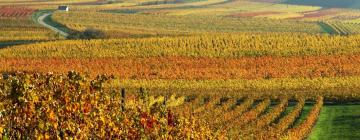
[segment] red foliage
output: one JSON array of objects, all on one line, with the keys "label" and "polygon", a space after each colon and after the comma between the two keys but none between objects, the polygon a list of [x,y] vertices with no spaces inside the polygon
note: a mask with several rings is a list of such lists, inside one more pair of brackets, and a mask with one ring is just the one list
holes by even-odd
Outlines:
[{"label": "red foliage", "polygon": [[33,9],[22,7],[0,7],[0,17],[27,17],[31,15],[35,10]]},{"label": "red foliage", "polygon": [[168,121],[168,126],[174,127],[175,125],[175,117],[173,113],[169,110],[168,111],[167,119]]}]

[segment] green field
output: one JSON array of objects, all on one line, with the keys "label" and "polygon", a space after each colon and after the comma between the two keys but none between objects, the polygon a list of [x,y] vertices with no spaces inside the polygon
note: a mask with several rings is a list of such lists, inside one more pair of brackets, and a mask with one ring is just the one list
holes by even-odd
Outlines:
[{"label": "green field", "polygon": [[[0,140],[25,139],[37,139],[41,140],[56,139],[149,139],[153,140],[168,139],[210,140],[221,139],[272,140],[326,140],[330,139],[349,140],[360,140],[360,104],[360,83],[360,0],[110,0],[0,0]],[[60,5],[68,6],[69,11],[59,10]]]},{"label": "green field", "polygon": [[326,8],[350,8],[359,9],[360,7],[360,1],[356,0],[288,0],[284,2],[290,4],[306,5],[317,6],[320,6]]},{"label": "green field", "polygon": [[311,140],[327,140],[331,139],[335,140],[350,140],[359,139],[360,137],[360,105],[328,105],[323,108],[319,117],[319,119],[313,130],[313,131],[308,139]]}]

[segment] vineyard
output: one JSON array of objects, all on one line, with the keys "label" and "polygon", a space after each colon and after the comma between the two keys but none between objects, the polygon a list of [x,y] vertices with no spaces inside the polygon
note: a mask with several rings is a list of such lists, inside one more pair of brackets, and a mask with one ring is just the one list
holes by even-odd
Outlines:
[{"label": "vineyard", "polygon": [[[225,32],[244,32],[248,31],[257,32],[293,32],[316,33],[320,33],[324,31],[314,22],[303,22],[283,20],[261,19],[247,19],[227,17],[209,16],[183,16],[165,15],[159,16],[155,14],[118,14],[94,12],[76,12],[64,13],[58,12],[53,15],[53,18],[60,23],[67,26],[69,28],[82,31],[88,28],[92,28],[102,30],[111,38],[122,37],[128,37],[164,35],[176,35],[196,33],[205,33],[210,32],[214,33]],[[100,18],[91,18],[95,15]]]},{"label": "vineyard", "polygon": [[34,11],[34,9],[19,7],[21,8],[11,7],[0,7],[0,16],[3,17],[23,17],[30,16]]},{"label": "vineyard", "polygon": [[159,37],[137,38],[113,39],[72,40],[45,42],[19,46],[7,49],[0,50],[0,56],[7,58],[87,58],[111,58],[138,57],[164,57],[171,56],[194,57],[227,58],[255,57],[264,56],[277,56],[281,57],[300,56],[318,56],[355,55],[359,54],[359,48],[360,40],[358,35],[346,36],[313,35],[297,33],[241,33],[219,34],[207,34],[193,35],[174,37]]},{"label": "vineyard", "polygon": [[325,24],[328,24],[333,30],[334,28],[334,33],[336,34],[343,35],[347,35],[356,34],[360,33],[359,30],[360,24],[356,23],[350,23],[334,22],[328,22]]},{"label": "vineyard", "polygon": [[[1,112],[0,113],[0,135],[2,139],[24,139],[28,138],[53,139],[76,138],[80,139],[97,138],[126,138],[130,139],[149,138],[165,138],[169,139],[180,138],[212,138],[211,129],[205,125],[201,125],[200,120],[189,119],[180,116],[178,117],[168,109],[181,105],[184,101],[184,97],[180,97],[172,96],[168,98],[149,96],[145,92],[137,96],[125,96],[125,89],[120,93],[106,87],[108,82],[112,77],[102,75],[91,81],[75,72],[69,72],[67,75],[37,74],[16,73],[3,76],[0,81],[1,91],[0,97],[2,101],[0,105]],[[112,109],[117,107],[117,111]]]},{"label": "vineyard", "polygon": [[[204,139],[285,140],[360,139],[360,68],[360,12],[355,1],[342,2],[335,0],[325,3],[321,1],[275,0],[108,0],[0,0],[0,140],[31,139],[127,139],[131,140],[148,139]],[[69,11],[59,10],[60,5],[69,7]]]},{"label": "vineyard", "polygon": [[360,76],[360,70],[355,68],[360,66],[359,55],[351,56],[334,56],[298,57],[291,57],[287,58],[281,57],[274,57],[242,58],[234,59],[212,58],[167,57],[133,58],[104,58],[92,59],[88,58],[84,59],[40,58],[5,58],[0,60],[3,67],[0,68],[0,71],[12,71],[16,70],[45,72],[50,71],[61,73],[71,70],[75,70],[95,76],[104,73],[113,74],[128,79],[145,79],[149,80],[156,79],[163,79],[174,80],[178,79],[195,80],[210,80],[233,79],[262,79],[285,78],[304,78],[335,77]]},{"label": "vineyard", "polygon": [[[265,137],[299,139],[306,137],[317,119],[324,101],[321,96],[312,98],[283,96],[277,95],[268,97],[256,96],[233,96],[200,94],[196,96],[156,95],[151,97],[144,89],[140,89],[138,93],[126,94],[125,89],[120,91],[113,88],[110,81],[114,77],[102,75],[89,82],[88,78],[75,72],[70,72],[66,75],[55,75],[51,73],[44,74],[34,73],[11,73],[3,75],[0,81],[1,90],[0,95],[1,101],[0,135],[4,138],[42,138],[49,139],[75,137],[80,139],[95,138],[127,138],[131,139],[146,138],[217,138],[223,137],[235,138],[240,136],[244,138],[260,138]],[[293,125],[299,117],[306,101],[315,101],[310,113],[305,120],[297,125]],[[295,102],[295,106],[289,113],[283,114],[290,102]]]},{"label": "vineyard", "polygon": [[51,32],[45,28],[38,25],[33,22],[31,18],[32,15],[35,11],[35,9],[28,8],[22,7],[0,7],[0,41],[0,47],[3,42],[19,41],[22,42],[34,41],[38,41],[51,40],[56,38],[56,36]]}]

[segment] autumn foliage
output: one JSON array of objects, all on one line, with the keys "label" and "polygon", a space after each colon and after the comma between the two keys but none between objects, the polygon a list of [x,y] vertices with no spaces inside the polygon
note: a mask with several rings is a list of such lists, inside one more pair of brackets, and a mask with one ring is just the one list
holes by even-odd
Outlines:
[{"label": "autumn foliage", "polygon": [[288,130],[287,133],[282,137],[284,138],[294,140],[300,140],[306,138],[311,132],[312,128],[315,124],[320,114],[321,109],[323,105],[323,96],[322,98],[321,96],[317,98],[316,103],[309,113],[309,114],[305,120],[300,124],[297,126],[293,128]]},{"label": "autumn foliage", "polygon": [[0,17],[26,17],[32,14],[35,10],[30,8],[22,7],[0,7]]},{"label": "autumn foliage", "polygon": [[360,69],[355,69],[360,66],[360,55],[353,55],[351,56],[341,55],[339,56],[318,56],[296,57],[272,57],[268,56],[262,57],[222,58],[213,58],[169,57],[131,58],[133,57],[123,58],[72,59],[58,58],[8,58],[0,59],[1,64],[0,71],[27,71],[42,72],[53,71],[57,73],[63,73],[71,70],[75,70],[84,73],[88,73],[94,77],[103,73],[112,74],[127,79],[186,79],[190,80],[197,79],[206,79],[210,80],[219,79],[260,79],[283,78],[305,78],[328,77],[334,77],[355,76],[360,75]]},{"label": "autumn foliage", "polygon": [[173,96],[169,98],[151,96],[144,93],[127,97],[122,93],[110,89],[106,86],[113,77],[103,75],[91,80],[75,72],[70,72],[66,75],[44,74],[32,73],[19,73],[5,74],[0,80],[0,98],[2,101],[0,104],[0,135],[2,139],[32,139],[36,138],[45,139],[64,139],[68,138],[87,139],[181,139],[189,138],[194,139],[211,139],[218,137],[200,120],[196,120],[179,116],[170,111],[171,108],[182,104],[183,98]]}]

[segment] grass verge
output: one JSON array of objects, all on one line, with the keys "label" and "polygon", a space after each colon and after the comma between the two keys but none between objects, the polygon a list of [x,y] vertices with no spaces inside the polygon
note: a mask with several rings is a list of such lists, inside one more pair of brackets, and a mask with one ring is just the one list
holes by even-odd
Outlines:
[{"label": "grass verge", "polygon": [[360,105],[336,105],[332,106],[324,106],[319,117],[319,119],[312,132],[309,138],[307,139],[313,140],[317,140],[338,139],[345,140],[356,139],[360,139]]}]

